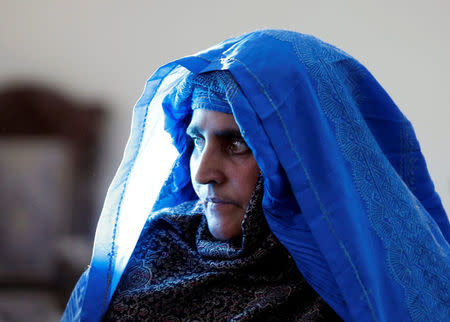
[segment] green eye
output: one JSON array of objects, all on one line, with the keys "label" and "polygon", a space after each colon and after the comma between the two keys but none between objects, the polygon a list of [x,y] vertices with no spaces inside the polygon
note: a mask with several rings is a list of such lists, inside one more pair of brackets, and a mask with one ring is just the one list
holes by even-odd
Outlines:
[{"label": "green eye", "polygon": [[234,140],[231,144],[229,149],[232,154],[241,154],[245,153],[249,151],[249,148],[245,142],[241,140]]},{"label": "green eye", "polygon": [[195,147],[197,150],[202,151],[204,147],[205,143],[205,140],[203,138],[199,137],[193,137],[192,139]]}]

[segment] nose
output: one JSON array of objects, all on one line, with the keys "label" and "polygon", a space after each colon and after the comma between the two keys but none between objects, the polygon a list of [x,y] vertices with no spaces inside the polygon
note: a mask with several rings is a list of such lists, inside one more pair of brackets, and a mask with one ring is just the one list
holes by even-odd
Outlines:
[{"label": "nose", "polygon": [[223,157],[218,149],[214,149],[210,144],[207,144],[201,152],[193,152],[193,155],[191,157],[191,171],[194,171],[194,177],[195,181],[199,184],[220,184],[224,182],[226,178],[224,170],[224,162]]}]

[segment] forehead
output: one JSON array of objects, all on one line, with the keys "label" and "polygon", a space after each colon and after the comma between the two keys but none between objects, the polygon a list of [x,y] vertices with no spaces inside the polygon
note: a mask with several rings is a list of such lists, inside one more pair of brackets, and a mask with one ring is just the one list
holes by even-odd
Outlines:
[{"label": "forehead", "polygon": [[240,134],[239,128],[235,120],[233,115],[221,112],[211,110],[201,109],[195,109],[193,112],[192,118],[187,131],[191,131],[194,129],[199,130],[203,132],[208,131],[213,131],[211,132],[229,130],[236,131]]}]

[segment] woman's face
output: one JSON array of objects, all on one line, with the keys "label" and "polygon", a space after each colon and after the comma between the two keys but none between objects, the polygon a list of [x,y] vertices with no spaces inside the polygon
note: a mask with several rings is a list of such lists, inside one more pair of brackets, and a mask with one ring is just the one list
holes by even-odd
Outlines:
[{"label": "woman's face", "polygon": [[216,238],[222,240],[228,240],[241,235],[241,224],[259,176],[259,169],[251,151],[244,141],[232,114],[202,109],[196,109],[193,113],[192,119],[188,127],[187,132],[194,142],[194,147],[190,161],[191,180],[195,191],[199,198],[204,202],[206,218],[210,232]]}]

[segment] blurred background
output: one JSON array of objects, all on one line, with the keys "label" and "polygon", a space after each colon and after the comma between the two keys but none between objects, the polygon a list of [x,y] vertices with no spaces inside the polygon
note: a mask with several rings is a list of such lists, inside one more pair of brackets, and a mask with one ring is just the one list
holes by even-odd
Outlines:
[{"label": "blurred background", "polygon": [[156,68],[172,60],[204,49],[231,36],[262,28],[281,28],[312,34],[343,49],[361,61],[374,75],[414,125],[432,177],[446,209],[450,211],[450,82],[448,76],[450,69],[450,3],[446,0],[309,1],[204,1],[100,1],[0,0],[0,321],[57,321],[77,278],[89,263],[96,222],[101,211],[104,196],[119,164],[129,132],[133,105],[139,96],[147,79]]}]

